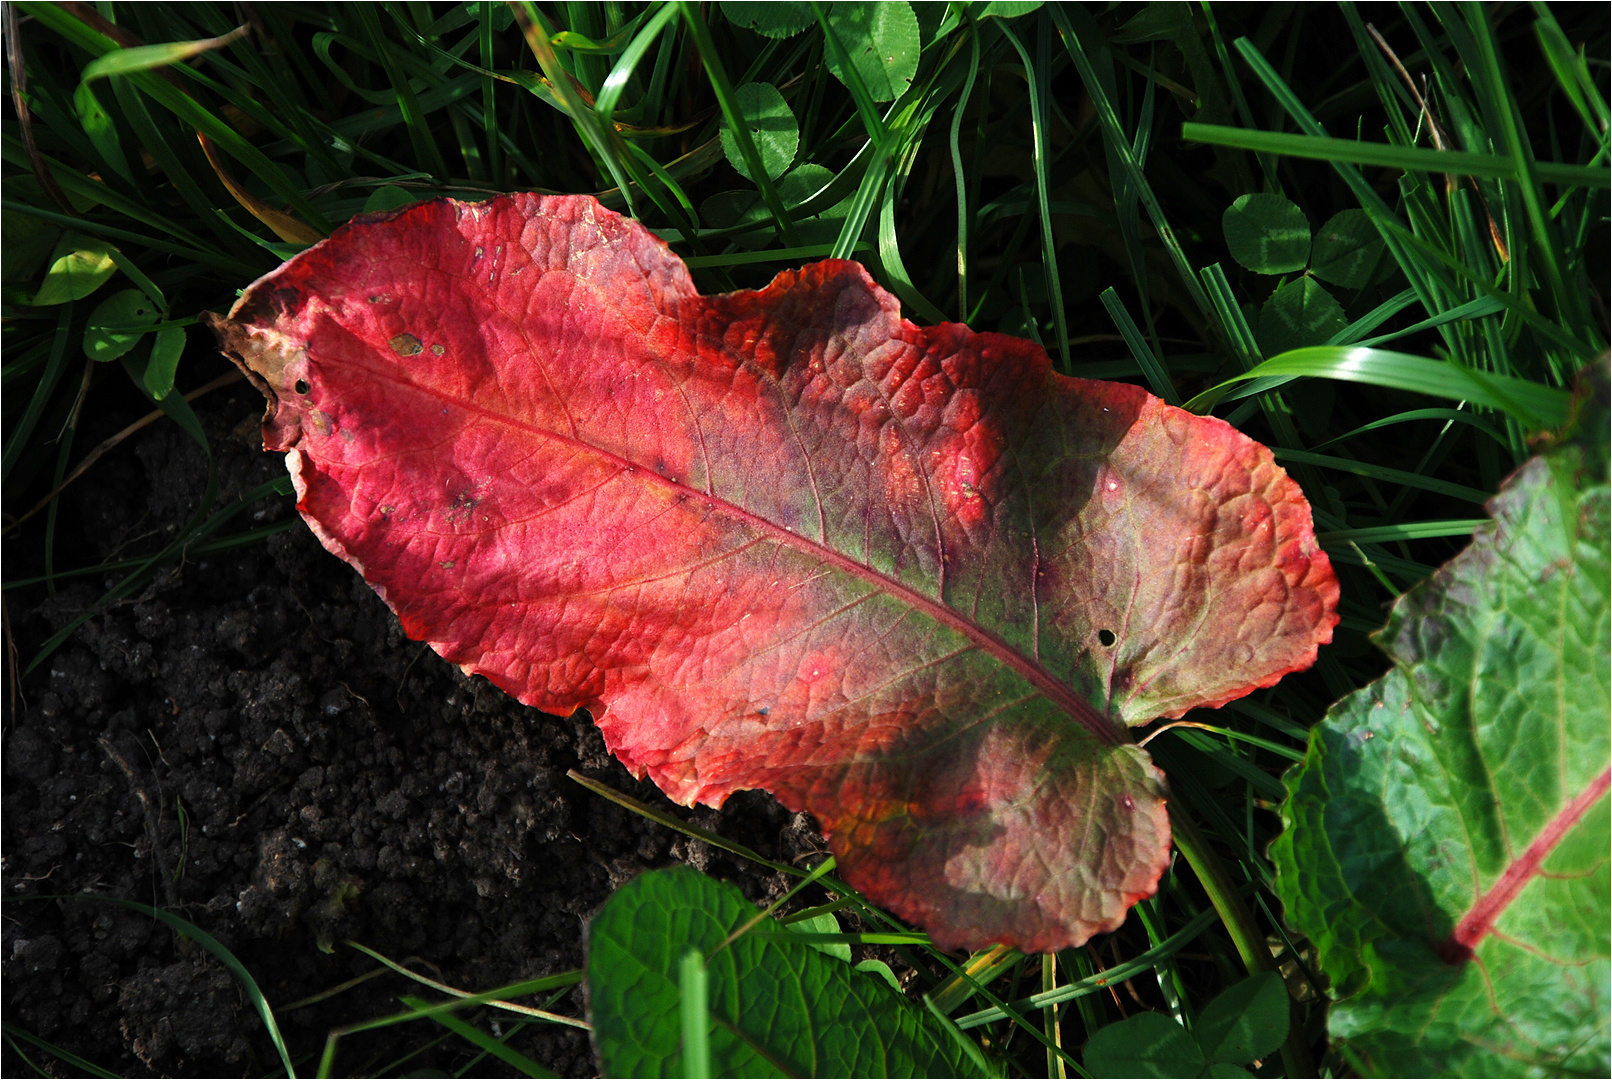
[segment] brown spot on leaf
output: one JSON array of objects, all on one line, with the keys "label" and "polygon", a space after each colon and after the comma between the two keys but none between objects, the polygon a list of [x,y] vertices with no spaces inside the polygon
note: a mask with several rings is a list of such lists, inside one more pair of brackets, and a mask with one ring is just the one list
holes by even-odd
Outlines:
[{"label": "brown spot on leaf", "polygon": [[418,337],[405,332],[391,338],[389,344],[396,353],[402,356],[413,356],[419,354],[423,348],[422,343]]}]

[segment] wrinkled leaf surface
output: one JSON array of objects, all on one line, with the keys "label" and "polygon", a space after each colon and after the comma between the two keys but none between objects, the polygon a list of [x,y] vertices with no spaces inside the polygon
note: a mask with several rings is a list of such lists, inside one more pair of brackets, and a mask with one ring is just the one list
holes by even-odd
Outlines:
[{"label": "wrinkled leaf surface", "polygon": [[1330,1030],[1364,1073],[1379,1075],[1607,1075],[1609,1068],[1609,667],[1607,425],[1603,406],[1586,442],[1566,445],[1527,463],[1489,504],[1494,522],[1478,530],[1470,547],[1399,601],[1378,639],[1395,663],[1388,676],[1340,702],[1312,732],[1308,757],[1289,775],[1284,832],[1272,849],[1288,920],[1313,939],[1337,1002],[1329,1011]]},{"label": "wrinkled leaf surface", "polygon": [[359,568],[414,636],[531,705],[560,714],[587,707],[620,760],[686,805],[757,787],[818,818],[849,881],[950,947],[1005,942],[1030,950],[1059,948],[1118,925],[1133,900],[1152,893],[1169,853],[1163,781],[1125,726],[1233,699],[1310,663],[1335,622],[1336,581],[1313,536],[1308,503],[1266,450],[1222,422],[1169,407],[1137,387],[1058,377],[1038,345],[953,325],[914,327],[857,263],[831,260],[779,275],[765,290],[701,297],[683,265],[652,233],[585,198],[514,195],[475,205],[443,200],[357,221],[254,285],[214,329],[271,400],[265,444],[285,452],[304,516],[327,547]]},{"label": "wrinkled leaf surface", "polygon": [[[926,1012],[884,982],[787,935],[746,935],[718,950],[729,935],[755,917],[756,909],[735,886],[713,880],[685,866],[645,873],[615,893],[588,927],[588,1016],[603,1076],[683,1077],[678,961],[690,947],[706,958],[711,1075],[720,1076],[972,1076],[980,1074],[959,1043]],[[766,919],[761,928],[779,928]]]}]

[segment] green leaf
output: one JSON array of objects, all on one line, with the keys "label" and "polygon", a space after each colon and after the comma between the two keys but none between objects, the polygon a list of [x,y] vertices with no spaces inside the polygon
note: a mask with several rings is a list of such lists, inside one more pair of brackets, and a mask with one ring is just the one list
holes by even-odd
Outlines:
[{"label": "green leaf", "polygon": [[83,340],[83,349],[88,358],[102,362],[117,359],[131,350],[144,335],[144,331],[129,328],[148,326],[160,318],[159,307],[139,289],[125,289],[113,294],[97,305],[88,318]]},{"label": "green leaf", "polygon": [[[794,158],[799,140],[799,128],[795,117],[781,93],[772,85],[765,83],[749,83],[736,88],[734,96],[753,143],[770,178],[776,179],[788,170]],[[723,149],[728,161],[745,179],[753,179],[733,133],[725,127],[720,132]]]},{"label": "green leaf", "polygon": [[891,988],[899,993],[902,989],[899,981],[888,964],[881,960],[869,958],[855,964],[856,971],[872,975],[884,980]]},{"label": "green leaf", "polygon": [[[711,1074],[719,1076],[812,1076],[981,1075],[970,1057],[935,1020],[885,983],[780,932],[764,938],[746,933],[723,947],[731,933],[756,920],[757,909],[735,888],[681,866],[644,874],[615,893],[589,925],[587,982],[590,1020],[602,1074],[612,1076],[688,1076],[681,1049],[684,1041],[679,983],[684,955],[692,948],[705,958]],[[777,929],[777,924],[762,920],[762,928]]]},{"label": "green leaf", "polygon": [[1261,309],[1258,334],[1261,347],[1268,357],[1299,348],[1320,345],[1347,327],[1348,321],[1341,306],[1326,289],[1308,275],[1285,284],[1276,291]]},{"label": "green leaf", "polygon": [[1338,703],[1312,731],[1306,761],[1288,774],[1283,833],[1271,849],[1287,920],[1312,940],[1337,1001],[1329,1009],[1329,1031],[1365,1075],[1608,1075],[1609,1065],[1609,782],[1609,572],[1606,386],[1603,373],[1579,435],[1530,460],[1505,483],[1469,548],[1399,600],[1377,640],[1394,662],[1389,675]]},{"label": "green leaf", "polygon": [[778,39],[790,37],[808,28],[815,20],[809,4],[779,0],[764,2],[749,2],[745,0],[722,0],[721,9],[725,17],[732,23],[766,37]]},{"label": "green leaf", "polygon": [[97,97],[89,82],[79,83],[73,94],[74,111],[78,115],[81,127],[107,166],[124,179],[132,182],[133,175],[121,145],[120,138],[113,120]]},{"label": "green leaf", "polygon": [[[786,929],[801,934],[842,934],[842,928],[832,912],[825,912],[808,919],[803,919],[786,923]],[[849,963],[852,956],[849,944],[841,942],[810,942],[811,946],[823,953]]]},{"label": "green leaf", "polygon": [[405,189],[395,185],[385,185],[375,189],[365,201],[362,212],[367,213],[381,212],[397,209],[411,204],[417,200]]},{"label": "green leaf", "polygon": [[41,286],[31,301],[34,306],[49,306],[83,298],[95,292],[117,270],[111,255],[112,245],[78,232],[69,232],[58,241],[51,257],[51,262]]},{"label": "green leaf", "polygon": [[60,234],[60,229],[51,223],[34,215],[9,209],[0,214],[0,235],[4,235],[4,243],[0,245],[0,280],[9,285],[20,284],[32,278],[44,264]]},{"label": "green leaf", "polygon": [[1044,0],[989,0],[989,2],[973,5],[973,14],[976,21],[994,17],[1005,19],[1013,19],[1033,12],[1043,6]]},{"label": "green leaf", "polygon": [[154,400],[161,401],[172,391],[177,366],[186,345],[186,334],[183,328],[167,327],[156,332],[152,346],[150,359],[143,377],[145,387]]},{"label": "green leaf", "polygon": [[1309,260],[1311,237],[1309,224],[1300,208],[1282,196],[1270,194],[1247,194],[1237,198],[1223,214],[1222,222],[1227,244],[1234,259],[1247,269],[1264,274],[1284,274],[1303,270]]},{"label": "green leaf", "polygon": [[223,47],[244,36],[248,26],[242,25],[224,35],[206,39],[162,43],[118,49],[105,53],[89,62],[82,71],[81,81],[86,83],[93,79],[118,75],[124,75],[178,63],[207,51]]},{"label": "green leaf", "polygon": [[1194,1029],[1194,1033],[1206,1058],[1214,1063],[1245,1064],[1273,1053],[1286,1040],[1290,1018],[1287,992],[1281,976],[1273,972],[1263,972],[1232,986],[1220,994],[1204,1008]]},{"label": "green leaf", "polygon": [[[921,45],[919,26],[911,5],[903,0],[890,0],[880,3],[835,3],[827,12],[827,22],[875,102],[892,101],[906,91],[916,73]],[[843,83],[848,83],[848,74],[833,51],[824,53],[830,71]]]},{"label": "green leaf", "polygon": [[1144,1077],[1149,1078],[1196,1077],[1202,1075],[1207,1061],[1198,1044],[1180,1023],[1160,1013],[1143,1012],[1099,1029],[1087,1043],[1084,1052],[1084,1063],[1091,1075],[1100,1078]]},{"label": "green leaf", "polygon": [[1384,245],[1368,214],[1362,209],[1347,209],[1332,217],[1316,235],[1312,252],[1312,273],[1320,279],[1347,289],[1365,288],[1384,249]]}]

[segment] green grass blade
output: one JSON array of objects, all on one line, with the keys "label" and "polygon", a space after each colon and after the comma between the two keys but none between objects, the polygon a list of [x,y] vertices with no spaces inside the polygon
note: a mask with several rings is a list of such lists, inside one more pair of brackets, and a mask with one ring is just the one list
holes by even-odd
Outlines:
[{"label": "green grass blade", "polygon": [[968,185],[964,170],[960,146],[961,125],[978,73],[980,56],[979,37],[976,29],[970,25],[970,66],[961,95],[954,107],[949,136],[949,147],[956,193],[957,211],[957,243],[958,319],[966,319],[968,311],[968,248],[971,219],[968,209]]},{"label": "green grass blade", "polygon": [[70,301],[61,306],[48,360],[38,383],[21,417],[10,423],[0,466],[0,480],[8,478],[19,460],[40,417],[51,400],[57,385],[66,369],[69,353],[69,332],[74,304]]},{"label": "green grass blade", "polygon": [[1043,33],[1038,40],[1039,65],[1033,64],[1028,53],[1010,28],[1004,22],[998,29],[1019,55],[1029,82],[1032,132],[1032,166],[1035,176],[1042,247],[1042,261],[1061,359],[1066,373],[1072,363],[1064,302],[1057,262],[1057,252],[1049,203],[1049,163],[1046,142],[1046,79],[1051,65],[1049,55],[1050,35]]},{"label": "green grass blade", "polygon": [[[1517,157],[1449,150],[1440,150],[1320,136],[1253,130],[1185,121],[1181,133],[1183,140],[1279,155],[1439,174],[1474,176],[1512,180],[1517,179],[1524,166]],[[1596,188],[1612,188],[1612,168],[1542,162],[1530,165],[1542,182]]]},{"label": "green grass blade", "polygon": [[85,66],[80,74],[84,83],[97,78],[143,71],[175,64],[210,50],[223,47],[245,35],[248,27],[244,24],[226,34],[213,38],[173,42],[118,49],[98,57]]},{"label": "green grass blade", "polygon": [[1363,347],[1371,347],[1457,322],[1474,320],[1506,310],[1505,304],[1495,296],[1486,296],[1464,303],[1404,328],[1368,338],[1356,335],[1354,326],[1347,328],[1326,344],[1333,345],[1357,345]]},{"label": "green grass blade", "polygon": [[[990,1076],[999,1074],[999,1069],[990,1062],[977,1040],[969,1038],[952,1018],[936,1005],[929,996],[925,995],[923,999],[925,1007],[929,1014],[967,1055],[981,1075]],[[1049,1049],[1049,1059],[1056,1061],[1058,1057]]]},{"label": "green grass blade", "polygon": [[678,7],[668,3],[654,13],[623,51],[602,86],[595,103],[595,110],[605,123],[612,122],[616,104],[646,52],[660,37],[662,30],[679,15]]},{"label": "green grass blade", "polygon": [[1536,15],[1535,34],[1564,94],[1579,113],[1588,129],[1600,136],[1604,148],[1609,124],[1608,105],[1587,65],[1583,51],[1575,52],[1547,4],[1540,0],[1535,0],[1532,6]]},{"label": "green grass blade", "polygon": [[1401,423],[1423,420],[1439,420],[1465,424],[1488,436],[1501,446],[1509,446],[1507,437],[1492,425],[1468,411],[1442,408],[1431,408],[1400,412],[1362,425],[1340,436],[1336,436],[1310,448],[1317,450],[1349,440],[1371,431]]},{"label": "green grass blade", "polygon": [[[1118,985],[1125,980],[1146,972],[1187,946],[1218,920],[1218,915],[1212,908],[1197,915],[1159,945],[1090,977],[1066,984],[1054,991],[1011,1002],[1008,1007],[1017,1010],[1035,1010],[1106,991],[1110,985]],[[959,1028],[965,1031],[1007,1018],[1007,1012],[995,1005],[961,1017],[956,1021]]]},{"label": "green grass blade", "polygon": [[[109,1071],[98,1065],[38,1037],[9,1021],[0,1022],[0,1028],[8,1038],[19,1039],[32,1045],[56,1058],[62,1062],[91,1076],[105,1080],[116,1080],[121,1074]],[[40,1071],[41,1076],[51,1075]]]},{"label": "green grass blade", "polygon": [[828,21],[826,11],[816,0],[808,0],[824,36],[825,49],[835,56],[839,65],[846,74],[845,86],[851,94],[857,110],[875,150],[882,154],[888,150],[889,133],[870,92],[846,51],[846,47]]},{"label": "green grass blade", "polygon": [[1150,347],[1133,321],[1114,288],[1110,286],[1102,292],[1100,298],[1156,395],[1172,405],[1180,406],[1181,400],[1161,363]]},{"label": "green grass blade", "polygon": [[446,163],[431,133],[409,80],[398,61],[396,49],[390,47],[380,22],[378,5],[360,2],[349,9],[356,15],[380,61],[381,66],[389,81],[417,159],[437,178],[446,179],[449,175]]},{"label": "green grass blade", "polygon": [[1569,395],[1564,391],[1520,378],[1478,372],[1449,362],[1359,346],[1317,346],[1288,351],[1197,395],[1184,407],[1202,413],[1219,401],[1230,387],[1250,379],[1276,375],[1319,377],[1386,387],[1459,400],[1507,412],[1538,428],[1557,426],[1566,419]]},{"label": "green grass blade", "polygon": [[911,280],[902,260],[895,225],[895,207],[898,185],[893,181],[885,185],[880,209],[877,238],[877,249],[879,260],[893,292],[919,317],[934,325],[947,321],[945,315],[920,292]]},{"label": "green grass blade", "polygon": [[1493,493],[1415,473],[1358,461],[1297,450],[1277,448],[1272,451],[1277,460],[1326,468],[1440,494],[1481,505],[1491,498]]},{"label": "green grass blade", "polygon": [[276,1021],[273,1010],[255,980],[245,966],[221,942],[190,922],[172,913],[137,902],[116,897],[91,894],[80,894],[73,898],[116,904],[143,914],[162,922],[183,936],[196,942],[221,962],[241,986],[243,992],[259,1015],[284,1067],[286,1076],[294,1080],[296,1073],[292,1060]]},{"label": "green grass blade", "polygon": [[1412,522],[1394,525],[1329,531],[1317,534],[1317,541],[1325,544],[1329,542],[1384,543],[1410,540],[1458,536],[1468,536],[1488,519],[1460,519],[1454,520]]},{"label": "green grass blade", "polygon": [[[430,1014],[429,1018],[476,1046],[487,1054],[498,1058],[525,1076],[547,1080],[557,1075],[488,1033],[446,1012]],[[399,1000],[423,1014],[429,1006],[427,1002],[411,996],[404,996]]]},{"label": "green grass blade", "polygon": [[775,220],[786,245],[795,246],[800,242],[791,217],[770,177],[754,144],[717,49],[697,5],[686,0],[676,0],[693,37],[704,68],[728,129],[733,136],[763,201]]},{"label": "green grass blade", "polygon": [[[1102,84],[1081,40],[1070,21],[1070,9],[1054,5],[1050,10],[1063,42],[1090,96],[1107,141],[1120,161],[1176,268],[1184,286],[1198,308],[1207,316],[1212,312],[1210,301],[1163,212],[1162,207],[1136,161],[1130,140],[1125,137],[1117,113]],[[1083,8],[1075,8],[1074,13],[1086,23],[1092,18]],[[1091,27],[1093,37],[1099,39],[1094,22]]]},{"label": "green grass blade", "polygon": [[691,948],[682,956],[679,967],[679,980],[683,1076],[696,1080],[700,1080],[712,1076],[709,1041],[710,1015],[708,1003],[708,976],[704,958],[698,950]]}]

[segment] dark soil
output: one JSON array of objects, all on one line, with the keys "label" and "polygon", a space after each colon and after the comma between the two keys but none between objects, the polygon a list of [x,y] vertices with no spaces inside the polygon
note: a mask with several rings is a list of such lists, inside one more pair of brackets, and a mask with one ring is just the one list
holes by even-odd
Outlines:
[{"label": "dark soil", "polygon": [[[785,880],[619,808],[566,778],[572,768],[784,861],[822,848],[813,823],[752,792],[717,810],[680,811],[613,761],[586,714],[564,719],[523,707],[479,678],[470,678],[403,634],[391,612],[347,565],[326,553],[300,522],[265,542],[171,566],[139,594],[95,615],[51,658],[13,686],[4,742],[4,1006],[6,1020],[119,1075],[238,1076],[275,1074],[279,1061],[241,984],[208,952],[143,914],[95,898],[120,897],[171,910],[213,935],[240,959],[277,1008],[328,989],[379,966],[342,940],[357,941],[450,985],[476,991],[582,966],[584,925],[614,889],[646,869],[681,861],[738,883],[756,901],[778,896]],[[70,568],[152,551],[179,533],[203,499],[206,457],[175,425],[162,421],[120,446],[62,497],[56,565]],[[260,452],[261,398],[242,382],[196,402],[219,469],[218,507],[283,472],[281,459]],[[278,1019],[303,1069],[311,1072],[329,1028],[398,1011],[397,995],[422,989],[389,973]],[[92,607],[120,574],[7,593],[8,630],[24,665],[54,631]],[[445,1033],[420,1022],[342,1041],[337,1072],[370,1072]],[[583,1031],[534,1024],[512,1045],[562,1075],[593,1075],[595,1059]],[[35,573],[43,540],[36,521],[6,541],[8,579]],[[455,1071],[470,1062],[472,1047],[451,1037],[405,1068]],[[296,517],[289,499],[270,498],[243,512],[225,532]],[[32,1074],[8,1044],[3,1075]],[[552,1008],[580,1016],[582,995],[575,989]],[[471,1075],[512,1075],[502,1063],[484,1059]],[[138,413],[101,417],[96,440]],[[30,1047],[29,1057],[66,1076],[74,1072]]]}]

